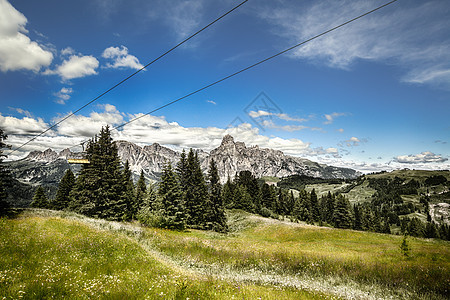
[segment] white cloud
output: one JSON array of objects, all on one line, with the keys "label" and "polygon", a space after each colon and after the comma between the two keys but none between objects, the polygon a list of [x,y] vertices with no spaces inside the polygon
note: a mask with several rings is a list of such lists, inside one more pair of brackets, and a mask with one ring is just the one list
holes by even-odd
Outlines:
[{"label": "white cloud", "polygon": [[54,94],[57,97],[56,102],[56,103],[64,105],[65,104],[67,100],[69,100],[71,96],[69,96],[73,93],[73,89],[72,88],[63,87],[61,90]]},{"label": "white cloud", "polygon": [[105,66],[108,68],[129,68],[138,70],[144,67],[139,61],[138,58],[132,55],[128,54],[128,48],[122,45],[121,47],[110,47],[105,49],[102,55],[103,58],[109,59],[113,60],[113,64],[109,63]]},{"label": "white cloud", "polygon": [[172,4],[171,9],[167,14],[167,23],[173,30],[177,35],[179,39],[185,38],[199,29],[200,23],[202,19],[203,11],[203,1],[192,1],[182,0]]},{"label": "white cloud", "polygon": [[214,101],[212,100],[208,100],[205,102],[210,103],[216,105],[218,104]]},{"label": "white cloud", "polygon": [[449,160],[441,155],[432,153],[433,152],[426,151],[419,154],[413,155],[403,155],[395,157],[394,160],[395,161],[399,163],[408,164],[419,164],[438,163],[442,163]]},{"label": "white cloud", "polygon": [[30,117],[25,117],[21,119],[13,117],[8,116],[4,116],[0,114],[0,129],[1,127],[8,136],[15,135],[34,135],[39,133],[43,131],[49,127],[47,123],[45,123],[43,119],[39,118],[35,119]]},{"label": "white cloud", "polygon": [[69,47],[68,47],[66,48],[65,48],[60,52],[62,56],[68,56],[76,54],[76,52],[73,48]]},{"label": "white cloud", "polygon": [[366,143],[369,141],[365,138],[360,138],[362,139],[355,137],[351,137],[351,138],[340,143],[339,144],[340,148],[341,147],[345,144],[348,147],[355,147],[360,146],[360,144]]},{"label": "white cloud", "polygon": [[63,61],[61,65],[57,66],[55,70],[47,70],[43,73],[49,75],[55,74],[59,75],[63,80],[69,80],[88,76],[97,74],[96,70],[99,65],[99,61],[95,57],[91,56],[85,56],[71,55],[69,59]]},{"label": "white cloud", "polygon": [[18,112],[20,114],[24,115],[29,118],[32,118],[33,117],[31,112],[28,111],[20,108],[8,107],[11,110]]},{"label": "white cloud", "polygon": [[346,113],[342,113],[334,112],[331,114],[325,114],[324,117],[327,120],[323,123],[326,125],[332,124],[334,122],[335,118],[348,115]]},{"label": "white cloud", "polygon": [[[354,62],[362,59],[397,65],[407,71],[402,79],[406,82],[437,85],[450,87],[450,20],[448,16],[448,6],[446,1],[418,1],[398,2],[306,44],[293,52],[292,57],[303,59],[337,68],[349,69]],[[343,1],[324,0],[326,1],[315,1],[307,8],[300,9],[297,5],[304,5],[304,2],[298,3],[294,1],[290,4],[261,11],[260,16],[278,26],[278,33],[289,39],[290,43],[300,42],[348,20],[380,5],[382,1],[353,1],[349,0]]]},{"label": "white cloud", "polygon": [[290,132],[297,131],[309,128],[310,127],[299,125],[279,125],[275,124],[272,120],[265,120],[261,122],[261,123],[265,128],[276,129]]},{"label": "white cloud", "polygon": [[287,121],[300,122],[304,122],[308,121],[308,119],[302,118],[292,117],[287,114],[283,113],[273,113],[261,110],[257,110],[259,111],[251,111],[247,114],[251,117],[254,118],[265,117],[274,116],[280,119]]},{"label": "white cloud", "polygon": [[53,54],[49,51],[45,50],[43,46],[33,41],[26,35],[29,32],[24,28],[27,22],[27,18],[13,7],[7,0],[0,0],[0,70],[3,72],[19,70],[29,70],[37,72],[43,67],[50,65],[53,59]]},{"label": "white cloud", "polygon": [[[61,135],[73,137],[79,137],[90,138],[99,133],[102,127],[107,125],[116,126],[124,122],[122,114],[112,105],[107,104],[102,106],[104,112],[93,112],[88,116],[76,115],[69,118],[57,126],[57,133]],[[52,121],[57,122],[66,116],[60,116]]]}]

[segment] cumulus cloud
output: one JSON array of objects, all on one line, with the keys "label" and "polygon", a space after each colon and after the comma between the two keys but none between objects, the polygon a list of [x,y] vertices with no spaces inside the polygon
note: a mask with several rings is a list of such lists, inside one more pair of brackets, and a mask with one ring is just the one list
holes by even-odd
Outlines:
[{"label": "cumulus cloud", "polygon": [[441,155],[432,153],[433,152],[426,151],[419,154],[413,155],[412,154],[408,155],[403,155],[395,157],[394,160],[395,161],[399,163],[408,164],[421,164],[438,163],[442,163],[448,161],[448,158],[446,158]]},{"label": "cumulus cloud", "polygon": [[55,70],[46,70],[43,74],[50,75],[55,74],[60,76],[64,80],[69,80],[98,74],[96,70],[99,65],[99,61],[95,57],[91,56],[87,56],[71,55],[68,59],[64,60],[61,65],[58,65]]},{"label": "cumulus cloud", "polygon": [[[450,88],[450,21],[446,2],[437,1],[415,1],[402,3],[398,2],[337,30],[330,34],[321,37],[295,50],[292,55],[293,58],[305,59],[314,63],[323,64],[336,68],[349,69],[354,62],[360,60],[368,60],[397,65],[406,71],[402,80],[409,83],[438,85]],[[285,5],[260,11],[260,16],[276,25],[279,34],[287,39],[292,43],[302,41],[348,20],[381,4],[379,1],[353,1],[349,0],[341,1],[324,0],[326,1],[315,1],[307,8],[300,9],[297,5],[305,5],[295,2]]]},{"label": "cumulus cloud", "polygon": [[43,119],[39,118],[35,119],[30,117],[25,117],[21,119],[13,117],[8,116],[4,116],[0,114],[0,127],[4,130],[7,135],[33,135],[37,134],[41,132],[49,127],[47,123],[45,123]]},{"label": "cumulus cloud", "polygon": [[67,100],[69,100],[71,96],[69,96],[73,93],[73,89],[72,88],[63,87],[61,90],[54,94],[57,98],[55,101],[56,103],[64,105],[65,104]]},{"label": "cumulus cloud", "polygon": [[330,114],[325,114],[324,117],[327,120],[323,123],[326,125],[332,124],[337,117],[345,116],[348,114],[344,113],[342,113],[334,112]]},{"label": "cumulus cloud", "polygon": [[[124,122],[122,114],[112,105],[107,104],[102,106],[104,111],[100,112],[93,112],[88,116],[76,115],[69,118],[57,126],[57,131],[58,135],[62,135],[66,136],[90,138],[99,133],[102,127],[108,125],[112,126],[116,126]],[[66,116],[59,116],[52,121],[57,122]]]},{"label": "cumulus cloud", "polygon": [[121,47],[110,47],[105,49],[102,55],[103,58],[107,59],[111,59],[114,63],[109,63],[105,66],[108,68],[129,68],[138,70],[144,67],[139,61],[138,58],[128,53],[128,48],[122,45]]},{"label": "cumulus cloud", "polygon": [[21,70],[29,70],[37,72],[43,67],[46,67],[50,65],[53,59],[53,54],[49,51],[45,50],[45,47],[32,40],[26,35],[28,32],[25,27],[27,19],[23,14],[18,11],[6,0],[0,0],[0,70],[3,72]]}]

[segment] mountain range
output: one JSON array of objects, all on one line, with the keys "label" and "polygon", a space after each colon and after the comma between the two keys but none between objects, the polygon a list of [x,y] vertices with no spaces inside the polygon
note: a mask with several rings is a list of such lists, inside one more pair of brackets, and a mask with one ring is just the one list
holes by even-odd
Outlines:
[{"label": "mountain range", "polygon": [[[202,169],[206,173],[211,160],[214,159],[217,165],[220,178],[223,184],[229,178],[233,179],[236,173],[245,170],[250,170],[257,178],[266,176],[281,177],[297,174],[328,179],[335,178],[349,179],[357,177],[362,174],[352,169],[336,167],[317,163],[306,159],[286,155],[281,151],[254,146],[248,147],[242,142],[236,142],[232,136],[225,135],[220,146],[209,152],[197,150]],[[34,189],[38,185],[44,185],[50,195],[55,194],[59,180],[67,168],[71,168],[76,174],[80,170],[80,165],[68,165],[67,158],[82,158],[82,153],[72,152],[66,149],[58,153],[50,148],[44,151],[33,151],[24,159],[16,161],[6,162],[11,171],[16,183],[20,188],[13,191],[14,202],[18,201],[17,197],[24,198],[17,193],[19,189],[28,199],[32,193],[22,191]],[[181,153],[156,143],[142,147],[133,143],[125,141],[116,141],[119,156],[122,162],[128,161],[133,174],[136,180],[142,169],[147,179],[155,181],[159,180],[163,166],[169,161],[174,167],[179,160]]]}]

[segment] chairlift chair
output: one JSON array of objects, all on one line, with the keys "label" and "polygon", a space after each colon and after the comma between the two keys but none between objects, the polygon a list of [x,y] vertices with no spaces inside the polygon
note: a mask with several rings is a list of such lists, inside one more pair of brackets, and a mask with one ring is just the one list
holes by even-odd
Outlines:
[{"label": "chairlift chair", "polygon": [[89,160],[84,157],[86,157],[86,153],[84,149],[84,146],[85,142],[83,142],[81,143],[82,149],[82,157],[84,158],[75,158],[67,159],[67,162],[70,164],[90,164],[90,162]]}]

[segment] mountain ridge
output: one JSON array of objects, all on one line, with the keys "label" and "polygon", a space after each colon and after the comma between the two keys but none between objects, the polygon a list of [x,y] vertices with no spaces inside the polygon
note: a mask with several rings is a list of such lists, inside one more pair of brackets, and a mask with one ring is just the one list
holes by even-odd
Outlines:
[{"label": "mountain ridge", "polygon": [[[282,177],[299,174],[328,179],[348,179],[357,177],[362,174],[354,169],[335,167],[317,163],[307,159],[286,155],[282,151],[254,146],[247,147],[244,142],[237,141],[230,135],[224,135],[220,146],[208,152],[200,149],[196,149],[202,169],[206,173],[211,160],[214,159],[217,165],[222,184],[229,178],[234,178],[235,174],[241,171],[249,170],[257,177],[269,176]],[[117,146],[119,156],[122,162],[128,161],[131,169],[137,175],[143,170],[148,179],[158,179],[164,165],[168,162],[175,166],[180,157],[181,153],[156,143],[142,147],[131,142],[120,140],[114,142]],[[30,152],[24,160],[50,163],[61,159],[66,160],[70,158],[81,158],[82,154],[65,149],[58,153],[50,148],[46,150]]]}]

